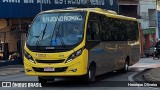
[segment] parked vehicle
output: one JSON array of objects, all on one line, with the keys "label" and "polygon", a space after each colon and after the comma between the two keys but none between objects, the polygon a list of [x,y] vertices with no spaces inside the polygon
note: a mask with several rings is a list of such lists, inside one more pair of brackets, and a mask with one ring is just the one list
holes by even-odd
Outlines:
[{"label": "parked vehicle", "polygon": [[155,48],[156,47],[151,47],[145,51],[145,55],[146,57],[153,56]]},{"label": "parked vehicle", "polygon": [[153,59],[158,58],[159,60],[160,54],[160,41],[158,41],[154,47],[155,47],[154,50]]},{"label": "parked vehicle", "polygon": [[155,47],[153,55],[153,59],[154,59],[158,58],[159,60],[159,56],[156,48]]}]

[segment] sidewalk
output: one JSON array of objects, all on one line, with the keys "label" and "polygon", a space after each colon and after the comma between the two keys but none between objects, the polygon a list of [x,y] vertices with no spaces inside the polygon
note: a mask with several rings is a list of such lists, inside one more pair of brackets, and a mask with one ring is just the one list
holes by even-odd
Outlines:
[{"label": "sidewalk", "polygon": [[0,60],[0,76],[3,76],[16,74],[24,72],[23,64],[23,60],[21,59],[17,59],[12,61],[6,60]]},{"label": "sidewalk", "polygon": [[153,83],[158,83],[156,84],[160,85],[160,59],[153,59],[153,57],[146,57],[148,58],[144,57],[142,58],[140,58],[140,59],[137,63],[132,66],[129,67],[131,68],[135,68],[132,70],[136,69],[137,70],[141,70],[139,71],[147,70],[142,73],[141,74],[141,78],[140,76],[141,80],[139,81],[145,81]]},{"label": "sidewalk", "polygon": [[6,66],[0,67],[0,76],[3,76],[16,74],[24,72],[24,70],[23,65],[8,65],[10,66]]},{"label": "sidewalk", "polygon": [[12,61],[6,60],[0,60],[0,67],[4,66],[13,65],[22,65],[23,64],[23,60],[21,59],[17,59]]},{"label": "sidewalk", "polygon": [[[153,82],[154,83],[155,82],[160,85],[160,64],[156,67],[158,68],[153,68],[146,72],[145,72],[143,76],[145,80],[149,82]],[[160,59],[156,59],[155,62],[158,62],[156,61],[160,62]],[[154,60],[153,59],[153,61],[154,61]]]},{"label": "sidewalk", "polygon": [[145,73],[144,72],[144,76],[143,74],[145,80],[151,82],[155,82],[160,85],[160,67],[158,68],[152,69],[148,71]]}]

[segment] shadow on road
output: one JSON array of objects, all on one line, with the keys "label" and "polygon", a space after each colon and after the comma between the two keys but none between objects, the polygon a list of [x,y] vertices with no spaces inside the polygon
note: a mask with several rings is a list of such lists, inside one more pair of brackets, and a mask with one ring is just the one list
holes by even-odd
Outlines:
[{"label": "shadow on road", "polygon": [[[121,86],[121,82],[123,81],[110,81],[104,80],[112,77],[114,77],[125,74],[125,73],[114,72],[110,72],[105,74],[104,74],[96,77],[96,81],[93,83],[88,83],[80,80],[80,77],[79,79],[71,78],[64,79],[53,81],[48,81],[47,84],[43,85],[43,87],[113,87],[117,84],[119,86]],[[125,81],[126,83],[127,86],[128,81]],[[124,84],[123,82],[123,84],[122,87]]]}]

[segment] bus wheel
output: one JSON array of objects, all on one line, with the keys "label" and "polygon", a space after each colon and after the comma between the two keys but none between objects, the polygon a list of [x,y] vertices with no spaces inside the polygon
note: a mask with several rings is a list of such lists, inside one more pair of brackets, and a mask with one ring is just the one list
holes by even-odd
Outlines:
[{"label": "bus wheel", "polygon": [[42,78],[44,77],[39,77],[38,75],[38,79],[39,83],[42,83],[40,84],[45,85],[47,83],[47,79]]},{"label": "bus wheel", "polygon": [[91,64],[91,65],[88,70],[88,73],[83,77],[86,77],[82,80],[85,81],[88,83],[95,82],[95,78],[96,68],[94,64]]},{"label": "bus wheel", "polygon": [[128,72],[129,64],[128,60],[126,60],[124,65],[123,72]]}]

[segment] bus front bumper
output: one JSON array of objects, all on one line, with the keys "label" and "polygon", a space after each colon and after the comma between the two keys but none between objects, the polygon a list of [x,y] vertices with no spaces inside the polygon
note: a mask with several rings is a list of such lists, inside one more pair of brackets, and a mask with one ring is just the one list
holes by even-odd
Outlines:
[{"label": "bus front bumper", "polygon": [[[68,64],[60,63],[62,64],[35,64],[29,61],[25,58],[24,59],[24,66],[26,75],[37,76],[78,76],[85,75],[87,72],[87,67],[84,67],[83,63],[79,62],[76,62]],[[44,68],[49,68],[47,67],[55,69],[52,71],[44,71]]]}]

